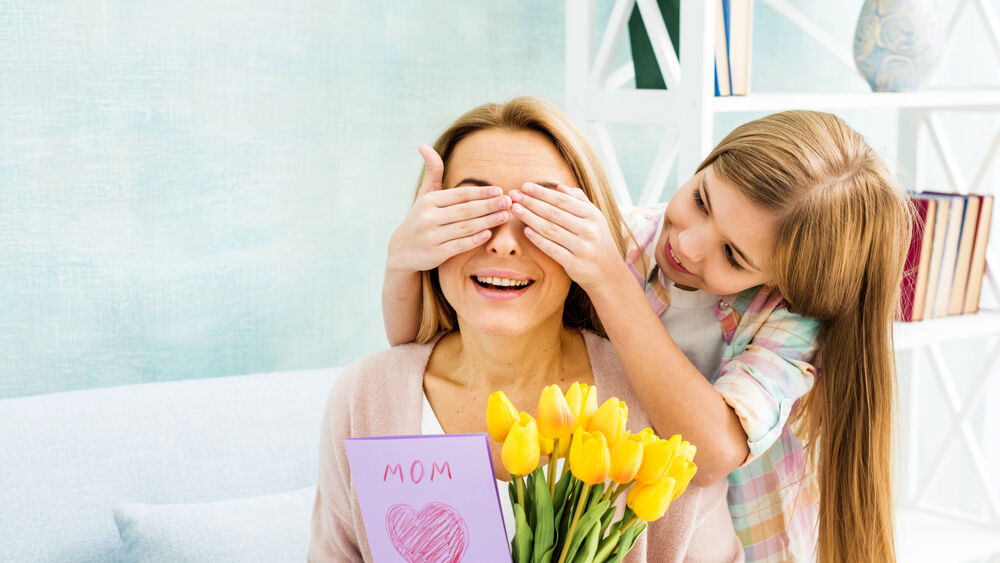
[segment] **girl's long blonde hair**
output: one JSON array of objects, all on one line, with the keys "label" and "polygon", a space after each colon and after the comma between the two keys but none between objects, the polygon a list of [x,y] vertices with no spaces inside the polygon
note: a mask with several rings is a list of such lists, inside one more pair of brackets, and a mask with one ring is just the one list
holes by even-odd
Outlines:
[{"label": "girl's long blonde hair", "polygon": [[[492,103],[479,106],[464,114],[451,124],[433,145],[447,168],[451,154],[462,139],[477,131],[491,129],[510,131],[535,131],[543,134],[551,140],[573,173],[579,187],[601,212],[607,221],[619,252],[624,259],[627,243],[627,231],[623,218],[614,198],[609,181],[589,143],[564,113],[553,104],[537,97],[523,96],[514,98],[504,103]],[[456,313],[443,296],[435,269],[428,272],[422,272],[422,293],[421,316],[416,342],[428,342],[437,332],[454,330],[457,326]],[[563,321],[566,326],[587,329],[605,337],[603,327],[586,292],[574,282],[566,299],[563,312]],[[423,172],[417,183],[417,192],[423,178]]]},{"label": "girl's long blonde hair", "polygon": [[788,303],[789,311],[821,320],[818,365],[820,371],[813,388],[800,403],[793,425],[805,445],[811,467],[817,471],[820,494],[817,560],[823,563],[895,561],[892,487],[892,443],[896,385],[892,333],[900,282],[910,235],[910,207],[881,160],[861,136],[833,114],[807,111],[787,111],[744,124],[730,133],[700,165],[699,170],[709,165],[759,207],[778,214],[773,259],[774,285]]}]

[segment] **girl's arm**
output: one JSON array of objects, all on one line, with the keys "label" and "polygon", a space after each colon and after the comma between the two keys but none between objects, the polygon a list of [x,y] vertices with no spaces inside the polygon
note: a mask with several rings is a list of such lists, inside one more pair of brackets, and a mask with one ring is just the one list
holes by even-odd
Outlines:
[{"label": "girl's arm", "polygon": [[734,411],[682,352],[662,325],[615,246],[606,222],[598,209],[586,199],[581,190],[560,186],[555,190],[527,184],[521,192],[511,192],[513,214],[526,224],[525,235],[539,248],[562,265],[573,280],[587,291],[630,380],[658,434],[666,436],[678,433],[698,447],[696,483],[706,485],[724,477],[743,463],[749,453],[747,435]]},{"label": "girl's arm", "polygon": [[441,157],[430,146],[422,145],[418,149],[425,162],[426,167],[417,196],[409,213],[390,238],[382,296],[383,323],[391,346],[414,341],[419,327],[421,311],[421,271],[431,270],[453,256],[472,249],[486,242],[492,235],[491,229],[505,222],[509,217],[510,200],[497,186],[467,186],[441,190],[444,167]]}]

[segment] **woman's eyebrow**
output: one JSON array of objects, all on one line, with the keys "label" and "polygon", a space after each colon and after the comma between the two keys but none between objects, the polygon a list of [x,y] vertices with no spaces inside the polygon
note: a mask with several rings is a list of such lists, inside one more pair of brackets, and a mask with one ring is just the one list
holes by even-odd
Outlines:
[{"label": "woman's eyebrow", "polygon": [[456,186],[463,185],[486,186],[491,186],[492,184],[486,181],[474,178],[465,178],[454,185]]}]

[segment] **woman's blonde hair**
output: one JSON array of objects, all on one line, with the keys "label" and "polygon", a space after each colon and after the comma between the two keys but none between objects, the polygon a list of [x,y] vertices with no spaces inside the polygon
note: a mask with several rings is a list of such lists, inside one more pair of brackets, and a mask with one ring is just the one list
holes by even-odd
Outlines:
[{"label": "woman's blonde hair", "polygon": [[[458,143],[468,135],[480,130],[495,129],[506,131],[537,131],[551,140],[573,173],[579,187],[604,216],[607,221],[616,244],[623,257],[626,249],[627,233],[622,216],[615,202],[608,179],[590,145],[565,114],[554,105],[539,98],[525,96],[511,99],[507,102],[481,105],[463,115],[450,125],[432,146],[441,157],[447,170],[449,159]],[[441,292],[436,269],[421,274],[422,280],[421,318],[415,342],[428,342],[437,332],[454,330],[457,325],[456,314]],[[603,336],[603,327],[589,298],[580,286],[573,282],[564,304],[563,321],[566,326],[591,330]],[[423,176],[423,171],[417,185],[419,190]]]},{"label": "woman's blonde hair", "polygon": [[750,122],[732,131],[700,165],[699,170],[709,165],[757,205],[778,215],[773,258],[774,285],[788,303],[789,311],[821,320],[818,364],[820,371],[814,386],[799,405],[793,425],[805,445],[811,467],[817,471],[820,494],[817,558],[821,563],[895,561],[892,484],[892,439],[896,388],[892,333],[900,282],[909,242],[911,211],[906,199],[891,179],[885,165],[860,134],[832,114],[808,111],[787,111]]}]

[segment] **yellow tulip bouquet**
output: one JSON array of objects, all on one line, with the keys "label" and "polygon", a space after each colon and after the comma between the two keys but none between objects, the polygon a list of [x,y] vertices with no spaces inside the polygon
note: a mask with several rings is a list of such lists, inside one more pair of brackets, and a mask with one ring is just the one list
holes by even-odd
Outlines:
[{"label": "yellow tulip bouquet", "polygon": [[[540,397],[536,420],[528,413],[518,411],[502,391],[489,396],[487,412],[488,432],[492,439],[502,444],[502,463],[512,476],[509,490],[515,518],[515,534],[511,546],[514,563],[579,563],[620,562],[632,547],[649,522],[662,517],[671,502],[684,492],[697,469],[692,460],[697,449],[677,435],[663,441],[648,428],[631,435],[626,429],[628,406],[617,398],[610,398],[598,408],[596,387],[578,383],[572,383],[565,396],[557,385],[546,387]],[[618,520],[615,501],[626,492],[626,508]],[[558,461],[565,459],[560,476],[556,478]],[[538,466],[542,456],[549,456],[545,468]]]}]

